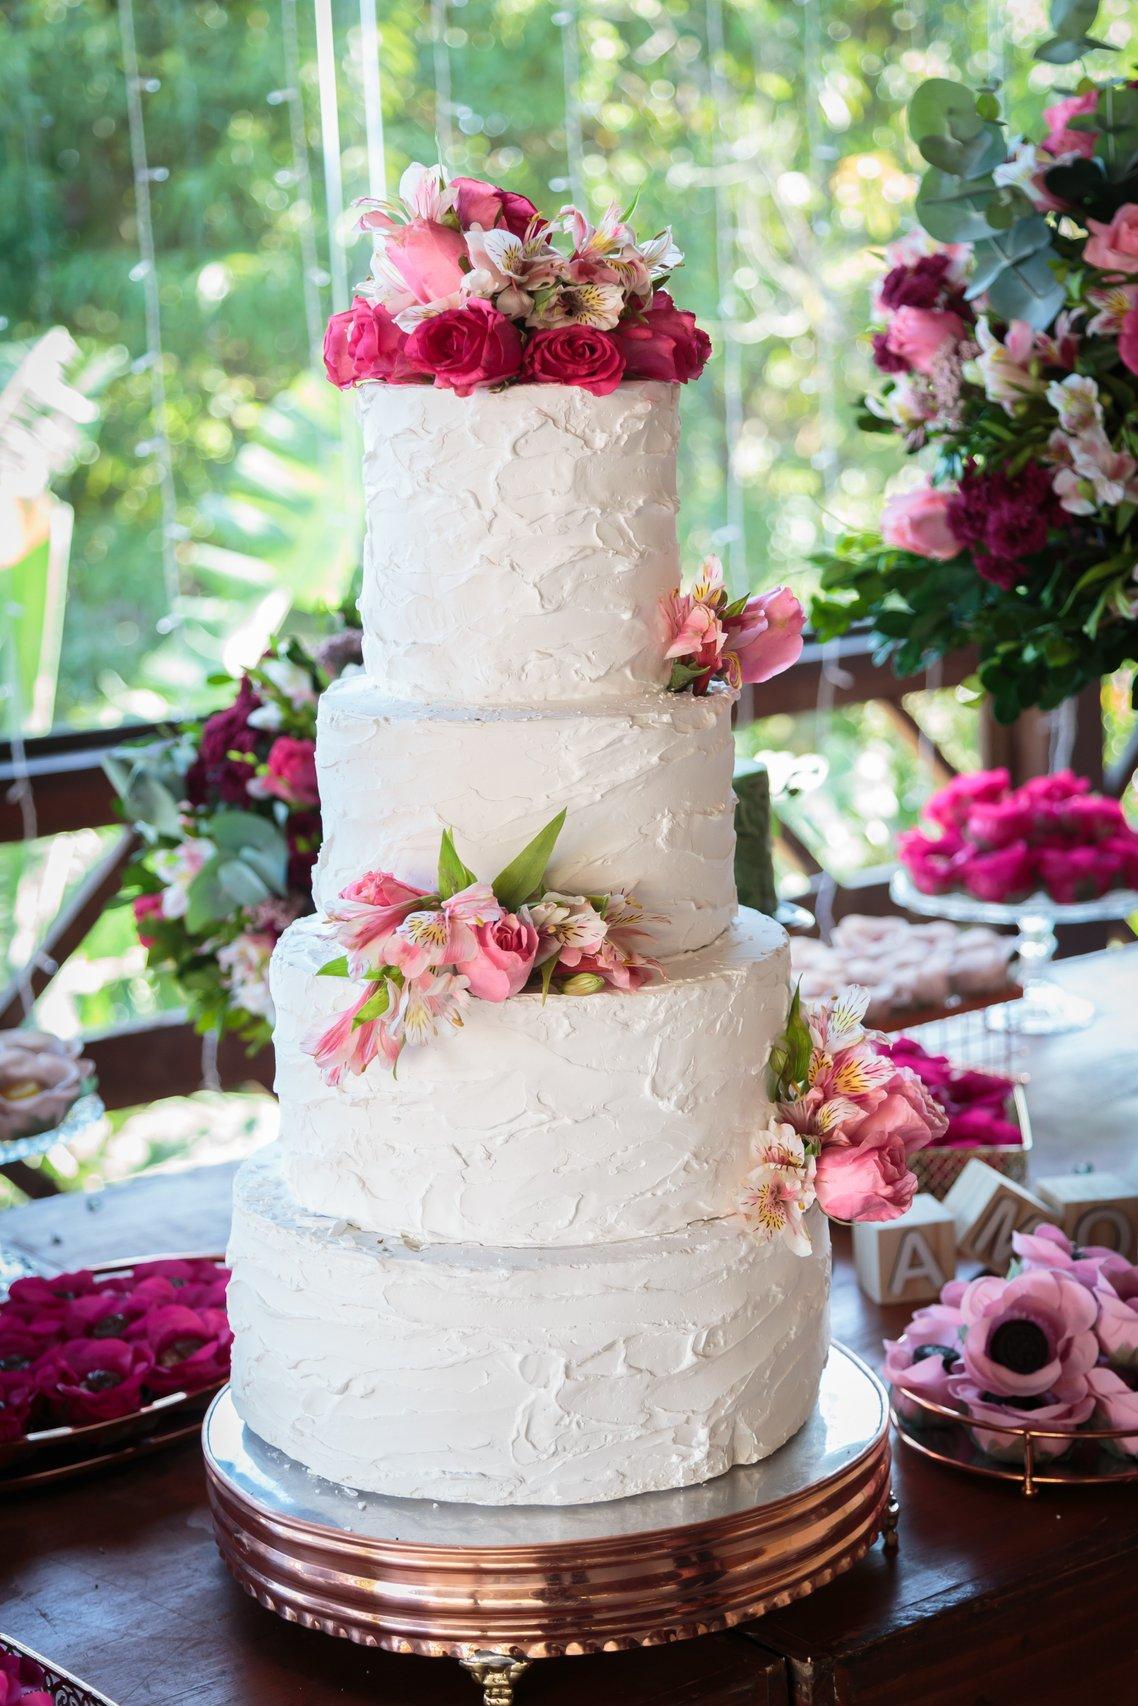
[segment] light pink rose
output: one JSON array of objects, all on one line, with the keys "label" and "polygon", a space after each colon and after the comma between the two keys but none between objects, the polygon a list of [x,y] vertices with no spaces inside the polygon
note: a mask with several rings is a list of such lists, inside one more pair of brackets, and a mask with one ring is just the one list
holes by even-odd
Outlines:
[{"label": "light pink rose", "polygon": [[403,883],[390,872],[368,872],[344,889],[327,912],[336,940],[347,951],[353,975],[363,975],[381,952],[384,940],[429,892]]},{"label": "light pink rose", "polygon": [[1041,145],[1054,157],[1074,154],[1088,158],[1093,156],[1097,133],[1091,130],[1075,130],[1069,127],[1073,118],[1096,112],[1099,90],[1093,89],[1067,97],[1043,109],[1043,117],[1048,126],[1048,132]]},{"label": "light pink rose", "polygon": [[399,274],[416,303],[426,306],[451,296],[460,289],[464,275],[462,263],[467,254],[465,240],[461,232],[433,221],[416,219],[391,231],[384,241],[384,259]]},{"label": "light pink rose", "polygon": [[501,1002],[518,993],[528,980],[538,949],[538,934],[527,912],[523,909],[519,914],[505,913],[495,920],[474,927],[476,951],[470,958],[458,963],[455,969],[468,980],[470,992],[475,998],[491,1002]]},{"label": "light pink rose", "polygon": [[725,618],[726,648],[737,656],[743,683],[762,683],[787,669],[797,661],[802,652],[805,615],[802,605],[789,588],[779,587],[751,599],[739,616]]},{"label": "light pink rose", "polygon": [[937,358],[946,347],[962,340],[967,334],[965,323],[959,315],[949,310],[937,310],[903,306],[895,312],[885,334],[885,347],[893,355],[907,364],[910,369],[922,374],[929,374],[934,368]]},{"label": "light pink rose", "polygon": [[464,232],[476,224],[486,231],[498,227],[506,229],[516,236],[524,236],[530,221],[538,216],[538,210],[528,198],[482,180],[466,177],[458,177],[451,180],[450,187],[455,195],[455,213]]},{"label": "light pink rose", "polygon": [[825,1145],[818,1159],[815,1182],[817,1197],[824,1212],[833,1219],[854,1222],[895,1220],[910,1207],[917,1190],[917,1178],[908,1168],[905,1146],[900,1137],[882,1135],[877,1142]]},{"label": "light pink rose", "polygon": [[1109,224],[1088,218],[1085,223],[1092,234],[1083,251],[1083,258],[1086,263],[1106,272],[1128,274],[1138,272],[1138,203],[1125,203],[1114,215]]},{"label": "light pink rose", "polygon": [[436,387],[453,389],[459,397],[468,395],[476,389],[498,385],[515,376],[522,365],[522,341],[516,326],[488,302],[475,298],[462,308],[446,310],[421,322],[408,339],[407,358],[432,376]]},{"label": "light pink rose", "polygon": [[885,504],[882,520],[882,537],[887,545],[933,560],[948,560],[958,555],[961,548],[952,531],[948,518],[949,494],[926,485],[916,490],[896,495]]}]

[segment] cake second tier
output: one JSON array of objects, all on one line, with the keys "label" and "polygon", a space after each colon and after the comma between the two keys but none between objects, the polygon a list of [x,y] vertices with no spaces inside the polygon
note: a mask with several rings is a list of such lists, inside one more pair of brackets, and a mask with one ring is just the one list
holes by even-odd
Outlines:
[{"label": "cake second tier", "polygon": [[422,1048],[405,1050],[394,1077],[381,1059],[331,1090],[304,1047],[304,1038],[346,1004],[344,983],[315,974],[338,950],[325,928],[312,918],[291,926],[276,950],[272,973],[284,1172],[303,1207],[394,1236],[505,1246],[580,1245],[666,1233],[731,1212],[748,1164],[751,1141],[771,1114],[764,1083],[769,1050],[786,1024],[789,945],[779,925],[746,911],[714,946],[669,962],[667,982],[632,992],[606,991],[586,997],[522,995],[502,1004],[470,1003],[463,1027]]},{"label": "cake second tier", "polygon": [[450,827],[461,857],[480,879],[491,880],[561,808],[568,813],[548,870],[548,887],[582,894],[633,891],[649,913],[658,914],[645,950],[662,957],[703,947],[724,931],[735,911],[731,699],[720,692],[703,697],[654,691],[590,707],[554,704],[482,710],[392,702],[366,677],[358,676],[335,683],[320,700],[317,760],[325,838],[315,879],[316,904],[326,914],[344,888],[368,870],[386,870],[427,890],[435,887],[440,835]]}]

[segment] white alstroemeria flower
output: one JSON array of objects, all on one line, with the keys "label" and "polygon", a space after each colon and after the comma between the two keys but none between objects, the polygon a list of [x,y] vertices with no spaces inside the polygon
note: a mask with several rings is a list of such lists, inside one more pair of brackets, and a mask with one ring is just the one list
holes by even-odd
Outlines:
[{"label": "white alstroemeria flower", "polygon": [[154,859],[154,872],[165,886],[162,898],[162,915],[169,920],[185,916],[189,903],[188,891],[194,879],[216,850],[213,843],[202,837],[189,837],[175,848],[159,850]]},{"label": "white alstroemeria flower", "polygon": [[640,254],[653,280],[671,272],[683,264],[684,254],[674,242],[671,228],[667,227],[650,239],[637,245]]},{"label": "white alstroemeria flower", "polygon": [[526,324],[537,328],[547,328],[580,325],[609,330],[617,325],[624,307],[625,293],[620,285],[594,282],[568,282],[555,288],[549,296],[527,316]]},{"label": "white alstroemeria flower", "polygon": [[937,403],[933,387],[923,375],[901,375],[888,392],[881,395],[869,394],[866,399],[867,409],[879,418],[888,420],[905,433],[917,432],[936,417]]},{"label": "white alstroemeria flower", "polygon": [[217,961],[227,988],[235,1003],[250,1013],[272,1022],[275,1016],[269,989],[268,970],[274,943],[273,937],[266,933],[245,932],[218,948]]},{"label": "white alstroemeria flower", "polygon": [[1105,287],[1087,290],[1087,300],[1098,310],[1088,323],[1087,332],[1093,335],[1117,338],[1127,314],[1138,304],[1138,285],[1132,284],[1116,283]]},{"label": "white alstroemeria flower", "polygon": [[275,702],[269,701],[263,703],[248,715],[247,720],[248,725],[263,731],[276,732],[283,726],[284,716],[282,708]]},{"label": "white alstroemeria flower", "polygon": [[630,226],[622,220],[618,203],[612,202],[594,227],[585,214],[571,204],[562,207],[558,214],[558,223],[574,238],[574,258],[587,258],[591,260],[604,260],[626,249],[635,247],[635,236]]},{"label": "white alstroemeria flower", "polygon": [[1072,373],[1060,381],[1054,379],[1046,387],[1045,398],[1059,416],[1060,427],[1068,434],[1078,436],[1103,427],[1103,412],[1096,381],[1089,376]]},{"label": "white alstroemeria flower", "polygon": [[1051,485],[1067,513],[1090,516],[1103,508],[1116,506],[1124,502],[1138,502],[1138,462],[1126,452],[1116,451],[1100,428],[1094,428],[1082,434],[1072,437],[1057,429],[1049,441],[1050,460],[1058,466]]},{"label": "white alstroemeria flower", "polygon": [[297,710],[305,706],[315,704],[318,696],[309,670],[285,657],[275,657],[264,660],[259,667],[261,672],[278,692]]},{"label": "white alstroemeria flower", "polygon": [[[1035,206],[1041,205],[1041,198],[1036,179],[1040,166],[1036,146],[1019,137],[1014,144],[1007,160],[993,169],[992,178],[998,187],[1019,189]],[[1046,197],[1042,197],[1042,205],[1046,205]]]},{"label": "white alstroemeria flower", "polygon": [[558,954],[569,965],[575,965],[582,954],[593,954],[599,949],[607,933],[608,925],[586,896],[549,891],[529,907],[530,917],[539,937],[538,964]]},{"label": "white alstroemeria flower", "polygon": [[781,1236],[795,1253],[808,1256],[812,1247],[804,1219],[815,1199],[815,1157],[807,1152],[802,1139],[789,1124],[773,1119],[754,1146],[753,1154],[756,1164],[744,1180],[736,1206],[737,1211],[748,1227],[768,1240]]},{"label": "white alstroemeria flower", "polygon": [[441,222],[443,216],[454,207],[457,192],[447,182],[444,167],[439,163],[429,166],[414,162],[406,168],[400,179],[399,196],[410,216],[434,222]]}]

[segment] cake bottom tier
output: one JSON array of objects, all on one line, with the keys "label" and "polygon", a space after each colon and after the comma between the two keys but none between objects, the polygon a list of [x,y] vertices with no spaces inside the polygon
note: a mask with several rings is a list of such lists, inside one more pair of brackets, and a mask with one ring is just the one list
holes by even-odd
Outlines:
[{"label": "cake bottom tier", "polygon": [[679,1233],[582,1248],[508,1249],[387,1239],[299,1208],[285,1185],[275,1145],[244,1164],[235,1185],[229,1308],[235,1335],[231,1385],[238,1413],[257,1434],[328,1480],[388,1495],[491,1504],[574,1504],[693,1484],[771,1454],[800,1428],[813,1408],[828,1346],[829,1253],[825,1221],[813,1210],[813,1254],[801,1258],[780,1242],[766,1244],[726,1219],[701,1223]]}]

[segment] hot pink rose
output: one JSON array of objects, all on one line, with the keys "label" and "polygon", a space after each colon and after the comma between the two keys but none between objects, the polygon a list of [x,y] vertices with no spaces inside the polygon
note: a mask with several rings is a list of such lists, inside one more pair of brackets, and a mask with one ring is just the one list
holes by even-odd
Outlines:
[{"label": "hot pink rose", "polygon": [[802,605],[789,588],[779,587],[751,599],[739,616],[726,618],[723,625],[726,631],[725,648],[737,656],[743,683],[762,683],[787,669],[797,661],[803,649],[802,635],[806,617]]},{"label": "hot pink rose", "polygon": [[1034,851],[1024,842],[1020,841],[994,851],[969,855],[958,868],[957,877],[969,894],[984,902],[1003,904],[1021,899],[1032,892],[1036,884],[1036,865]]},{"label": "hot pink rose", "polygon": [[313,741],[287,736],[278,736],[269,751],[266,774],[256,779],[257,793],[281,799],[291,806],[304,808],[315,806],[319,800],[315,760],[315,746]]},{"label": "hot pink rose", "polygon": [[53,1706],[55,1696],[47,1690],[44,1670],[36,1661],[26,1656],[0,1651],[0,1706]]},{"label": "hot pink rose", "polygon": [[132,910],[139,941],[142,946],[148,949],[154,946],[156,939],[144,929],[146,919],[163,917],[163,899],[160,893],[136,895],[132,902]]},{"label": "hot pink rose", "polygon": [[887,351],[914,371],[924,374],[932,372],[941,351],[966,337],[967,329],[961,316],[949,310],[923,309],[904,305],[894,313],[885,334],[884,344]]},{"label": "hot pink rose", "polygon": [[408,339],[407,358],[432,376],[436,387],[453,389],[460,397],[479,389],[501,384],[518,374],[522,363],[522,341],[516,326],[488,302],[475,298],[462,308],[447,310],[422,321]]},{"label": "hot pink rose", "polygon": [[825,1146],[817,1162],[815,1185],[819,1203],[828,1217],[849,1222],[886,1221],[899,1217],[910,1207],[917,1190],[917,1179],[908,1167],[904,1143],[898,1138],[885,1137],[880,1142]]},{"label": "hot pink rose", "polygon": [[538,216],[538,210],[527,197],[481,180],[465,177],[451,179],[451,187],[455,194],[455,211],[463,231],[476,224],[487,230],[498,227],[504,228],[517,236],[523,236],[531,220]]},{"label": "hot pink rose", "polygon": [[1033,826],[1033,813],[1030,804],[1016,794],[1007,799],[989,804],[979,803],[968,816],[965,828],[966,837],[982,849],[1005,848],[1015,843],[1029,840]]},{"label": "hot pink rose", "polygon": [[949,494],[926,485],[916,490],[894,496],[885,506],[882,521],[882,537],[886,544],[928,559],[948,560],[958,555],[961,548],[952,531],[948,518]]},{"label": "hot pink rose", "polygon": [[625,375],[625,361],[619,345],[613,335],[606,331],[581,325],[568,325],[535,332],[527,343],[521,375],[525,382],[575,385],[599,396],[614,391]]},{"label": "hot pink rose", "polygon": [[1085,223],[1092,234],[1083,251],[1083,258],[1086,263],[1112,274],[1130,274],[1138,272],[1138,203],[1125,203],[1114,215],[1109,224],[1088,218]]},{"label": "hot pink rose", "polygon": [[473,956],[457,965],[457,972],[468,979],[471,996],[485,1001],[501,1002],[518,993],[528,980],[538,949],[538,933],[524,908],[519,914],[506,913],[493,921],[473,927],[477,950]]},{"label": "hot pink rose", "polygon": [[644,315],[619,322],[613,334],[625,359],[625,376],[629,379],[655,380],[667,383],[685,383],[698,378],[711,352],[711,341],[690,312],[677,310],[669,293],[658,289]]},{"label": "hot pink rose", "polygon": [[332,316],[327,327],[324,345],[324,360],[327,377],[342,390],[366,379],[391,383],[413,383],[423,380],[425,375],[406,360],[407,337],[383,305],[357,297],[349,310]]},{"label": "hot pink rose", "polygon": [[946,830],[940,837],[930,837],[919,830],[903,831],[897,837],[898,855],[918,890],[928,894],[942,894],[959,885],[959,869],[968,857],[962,837],[954,830]]},{"label": "hot pink rose", "polygon": [[1055,157],[1071,154],[1077,154],[1088,158],[1093,155],[1097,133],[1091,130],[1075,130],[1070,128],[1071,119],[1096,112],[1098,89],[1091,89],[1082,94],[1076,94],[1062,99],[1043,109],[1043,117],[1048,126],[1048,132],[1041,145]]}]

